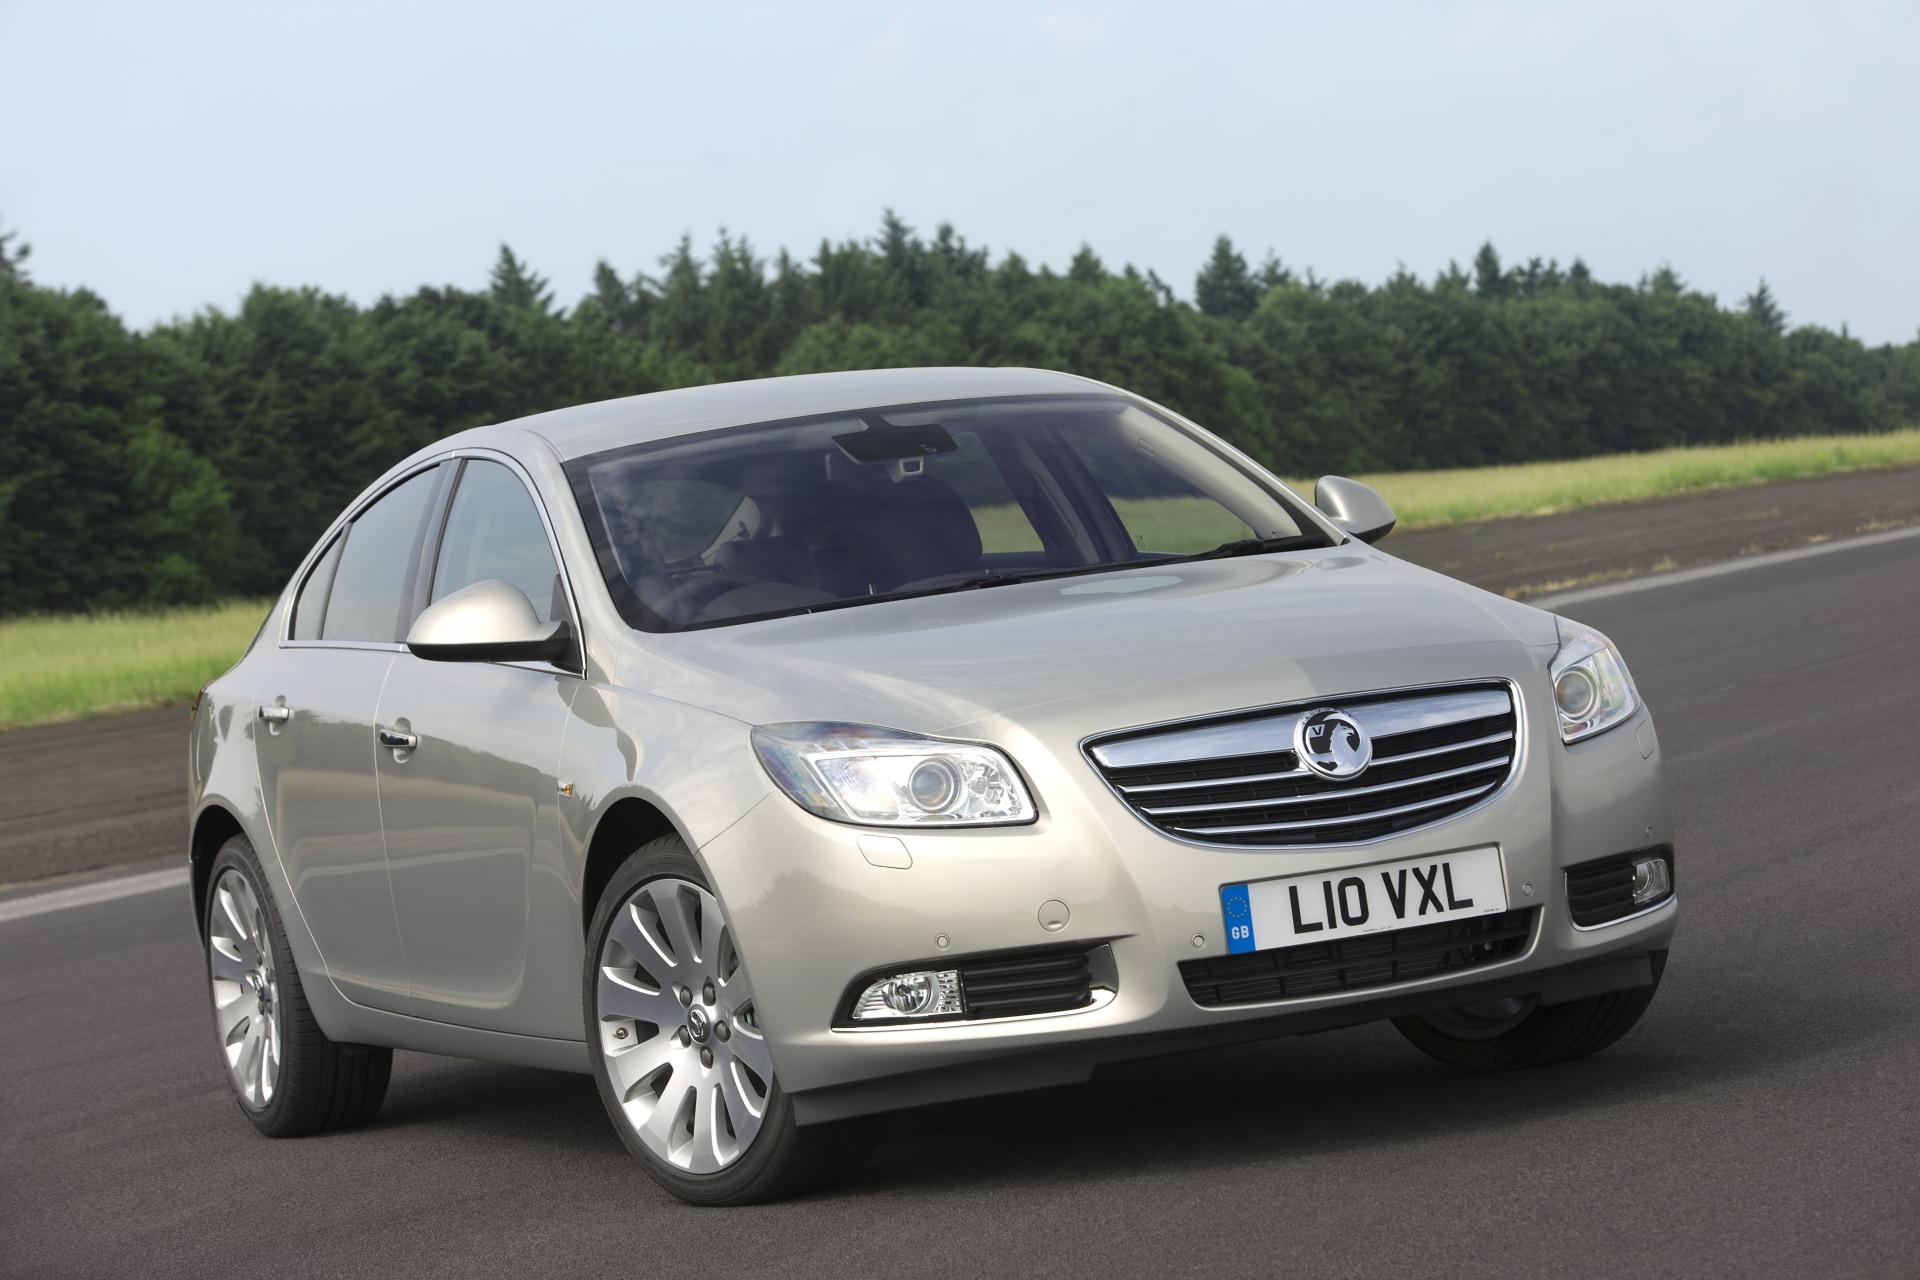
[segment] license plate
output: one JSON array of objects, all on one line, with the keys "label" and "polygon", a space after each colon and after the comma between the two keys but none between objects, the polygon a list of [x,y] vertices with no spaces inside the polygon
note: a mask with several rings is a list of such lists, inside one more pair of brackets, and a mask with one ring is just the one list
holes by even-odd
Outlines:
[{"label": "license plate", "polygon": [[1222,887],[1220,891],[1229,953],[1240,953],[1498,913],[1507,910],[1500,856],[1496,849],[1484,848],[1432,857]]}]

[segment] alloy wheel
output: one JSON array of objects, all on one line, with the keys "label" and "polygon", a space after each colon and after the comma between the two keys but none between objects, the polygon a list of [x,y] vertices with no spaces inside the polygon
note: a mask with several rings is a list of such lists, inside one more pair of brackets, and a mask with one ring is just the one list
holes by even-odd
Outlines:
[{"label": "alloy wheel", "polygon": [[272,1103],[280,1072],[281,1046],[278,1007],[279,993],[264,914],[252,885],[242,873],[230,868],[222,873],[214,887],[208,930],[209,970],[216,1027],[233,1086],[246,1107],[262,1111]]},{"label": "alloy wheel", "polygon": [[752,994],[717,901],[709,891],[684,879],[663,878],[641,885],[615,912],[600,951],[594,987],[597,1044],[623,1116],[645,1148],[670,1166],[694,1174],[715,1173],[733,1164],[751,1145],[765,1120],[773,1086],[772,1059],[754,1011]]}]

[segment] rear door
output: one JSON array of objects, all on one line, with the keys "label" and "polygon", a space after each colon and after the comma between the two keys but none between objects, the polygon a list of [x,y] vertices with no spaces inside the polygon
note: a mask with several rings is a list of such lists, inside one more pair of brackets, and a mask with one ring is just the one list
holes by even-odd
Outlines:
[{"label": "rear door", "polygon": [[408,978],[385,857],[375,773],[375,712],[399,649],[399,629],[408,610],[439,470],[433,466],[408,476],[362,509],[315,562],[299,592],[277,661],[258,687],[256,737],[260,775],[271,831],[302,917],[311,930],[332,981],[352,1000],[381,1009],[407,1010]]},{"label": "rear door", "polygon": [[[440,1021],[523,1034],[578,1038],[578,949],[531,946],[530,940],[578,937],[578,914],[560,858],[557,765],[577,676],[550,663],[434,663],[403,652],[397,655],[378,708],[380,726],[418,741],[409,749],[379,748],[377,776],[394,901],[408,958],[414,1014]],[[570,598],[541,510],[521,473],[501,459],[463,458],[436,547],[421,571],[423,604],[483,579],[505,580],[526,594],[544,621],[572,617]]]}]

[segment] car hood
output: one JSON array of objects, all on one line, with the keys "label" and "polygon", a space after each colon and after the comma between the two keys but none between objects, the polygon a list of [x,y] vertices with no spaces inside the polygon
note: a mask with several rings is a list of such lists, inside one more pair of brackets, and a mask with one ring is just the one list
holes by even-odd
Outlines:
[{"label": "car hood", "polygon": [[1368,549],[1340,547],[1283,556],[1258,556],[1105,572],[645,638],[621,682],[750,723],[810,720],[848,721],[928,733],[952,732],[977,721],[1048,708],[1088,731],[1355,691],[1499,676],[1540,666],[1557,641],[1552,616]]}]

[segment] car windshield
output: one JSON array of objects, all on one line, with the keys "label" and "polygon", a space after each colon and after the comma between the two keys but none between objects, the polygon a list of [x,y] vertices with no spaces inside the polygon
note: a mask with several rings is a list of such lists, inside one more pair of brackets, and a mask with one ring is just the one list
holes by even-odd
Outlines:
[{"label": "car windshield", "polygon": [[734,428],[610,450],[572,461],[568,474],[613,596],[627,622],[646,631],[680,630],[1051,577],[1120,569],[1179,559],[1325,545],[1327,538],[1276,489],[1189,432],[1132,400],[1110,395],[971,401],[872,410]]}]

